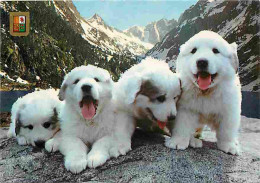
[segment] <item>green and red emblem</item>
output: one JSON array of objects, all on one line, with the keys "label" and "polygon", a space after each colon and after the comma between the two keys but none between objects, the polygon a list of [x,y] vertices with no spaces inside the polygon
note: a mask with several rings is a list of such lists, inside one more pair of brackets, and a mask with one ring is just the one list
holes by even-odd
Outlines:
[{"label": "green and red emblem", "polygon": [[13,19],[13,31],[16,32],[25,32],[26,30],[26,16],[14,16]]}]

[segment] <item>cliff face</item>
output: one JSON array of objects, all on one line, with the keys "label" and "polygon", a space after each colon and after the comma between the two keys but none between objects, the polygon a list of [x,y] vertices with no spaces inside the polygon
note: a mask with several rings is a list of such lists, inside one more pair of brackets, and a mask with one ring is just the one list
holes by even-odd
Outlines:
[{"label": "cliff face", "polygon": [[80,14],[72,2],[73,1],[67,0],[69,1],[53,1],[56,12],[66,21],[69,22],[69,23],[74,30],[80,34],[83,34],[84,32],[84,31],[79,21],[81,18]]},{"label": "cliff face", "polygon": [[91,18],[87,19],[83,18],[77,10],[73,3],[70,1],[54,1],[54,6],[57,12],[64,20],[68,22],[75,31],[82,35],[83,38],[93,45],[98,47],[104,51],[111,52],[119,54],[129,52],[133,55],[141,55],[145,54],[145,53],[154,46],[152,44],[146,43],[133,36],[126,34],[123,32],[106,24],[104,20],[97,14],[93,15]]},{"label": "cliff face", "polygon": [[94,45],[95,45],[99,47],[103,50],[104,50],[112,52],[119,53],[129,52],[134,55],[144,55],[147,51],[153,47],[153,45],[149,43],[146,43],[142,41],[134,36],[126,34],[126,33],[121,31],[106,24],[104,20],[97,14],[95,14],[89,19],[80,19],[81,25],[84,30],[84,32],[82,35],[83,39],[84,38]]},{"label": "cliff face", "polygon": [[177,21],[173,19],[172,20],[162,19],[161,20],[152,22],[147,25],[144,27],[138,26],[134,26],[124,31],[125,32],[129,35],[131,35],[138,38],[142,41],[147,42],[153,44],[155,44],[161,41],[164,36],[177,25]]},{"label": "cliff face", "polygon": [[165,60],[174,69],[177,56],[179,52],[179,47],[195,34],[203,30],[211,30],[217,32],[226,39],[229,43],[236,42],[238,45],[238,55],[240,63],[240,69],[239,73],[243,87],[242,89],[246,91],[259,91],[260,80],[259,75],[259,36],[260,36],[258,20],[259,20],[259,1],[225,1],[221,0],[217,1],[213,1],[199,0],[196,4],[185,11],[180,17],[178,21],[178,25],[167,34],[160,43],[158,43],[145,55]]},{"label": "cliff face", "polygon": [[[136,62],[132,54],[128,52],[118,54],[105,51],[91,44],[80,35],[83,30],[80,25],[74,22],[79,15],[74,8],[66,5],[67,9],[63,8],[63,3],[67,3],[71,6],[70,2],[55,2],[51,1],[37,2],[22,2],[1,2],[1,74],[2,80],[1,85],[1,89],[5,88],[10,89],[9,85],[14,85],[15,89],[18,83],[24,85],[28,84],[33,87],[39,87],[44,88],[51,87],[59,87],[65,74],[75,67],[84,64],[92,64],[106,69],[110,72],[114,79],[117,79],[122,72]],[[19,12],[30,11],[30,32],[28,36],[22,37],[14,37],[9,34],[9,12],[21,11]],[[71,14],[72,10],[76,13]],[[67,10],[69,7],[71,10]]]}]

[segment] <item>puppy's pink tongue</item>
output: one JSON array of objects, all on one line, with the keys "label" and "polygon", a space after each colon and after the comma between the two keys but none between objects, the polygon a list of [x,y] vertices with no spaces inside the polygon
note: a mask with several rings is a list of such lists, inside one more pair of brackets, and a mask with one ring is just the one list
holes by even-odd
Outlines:
[{"label": "puppy's pink tongue", "polygon": [[92,101],[89,103],[84,103],[82,108],[81,109],[82,114],[85,119],[88,120],[92,119],[94,116],[96,112],[93,102]]},{"label": "puppy's pink tongue", "polygon": [[211,83],[211,75],[210,74],[206,77],[201,77],[201,75],[199,74],[197,82],[198,82],[199,87],[201,90],[205,90],[209,88],[209,86]]},{"label": "puppy's pink tongue", "polygon": [[162,122],[158,120],[157,121],[159,128],[163,130],[166,125],[166,122]]}]

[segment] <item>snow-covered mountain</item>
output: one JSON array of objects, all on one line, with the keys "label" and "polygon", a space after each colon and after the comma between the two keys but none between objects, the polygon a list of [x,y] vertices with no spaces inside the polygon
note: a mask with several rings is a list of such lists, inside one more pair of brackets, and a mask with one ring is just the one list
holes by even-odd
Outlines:
[{"label": "snow-covered mountain", "polygon": [[245,1],[241,0],[237,1],[213,0],[200,0],[184,12],[180,17],[178,21],[178,25],[174,28],[163,38],[161,42],[157,43],[151,50],[147,52],[146,56],[150,56],[164,60],[174,69],[177,56],[178,55],[180,46],[195,34],[202,30],[211,30],[217,32],[226,39],[229,43],[236,42],[238,45],[238,55],[240,63],[240,69],[239,73],[244,91],[259,91],[260,82],[259,73],[259,38],[260,34],[259,29],[259,1],[250,1],[252,0]]},{"label": "snow-covered mountain", "polygon": [[83,37],[88,40],[95,45],[97,45],[103,49],[108,50],[114,52],[120,52],[129,51],[134,54],[137,55],[141,55],[153,47],[153,45],[149,43],[146,43],[135,37],[127,34],[121,31],[106,24],[102,18],[99,15],[95,14],[94,16],[89,19],[81,19],[81,24],[84,31]]},{"label": "snow-covered mountain", "polygon": [[97,14],[93,15],[90,19],[86,19],[80,16],[80,15],[73,3],[70,1],[54,1],[55,8],[62,18],[68,21],[77,32],[81,34],[83,38],[90,42],[92,45],[97,46],[106,51],[111,52],[120,53],[129,52],[134,55],[143,55],[150,49],[155,45],[145,42],[144,42],[134,36],[128,35],[122,31],[112,27],[105,23],[103,19]]},{"label": "snow-covered mountain", "polygon": [[149,24],[144,27],[140,26],[133,26],[126,30],[124,30],[124,32],[131,36],[133,36],[137,37],[142,41],[153,44],[155,44],[161,41],[164,36],[177,25],[177,21],[173,19],[172,20],[162,19],[161,20],[153,22]]}]

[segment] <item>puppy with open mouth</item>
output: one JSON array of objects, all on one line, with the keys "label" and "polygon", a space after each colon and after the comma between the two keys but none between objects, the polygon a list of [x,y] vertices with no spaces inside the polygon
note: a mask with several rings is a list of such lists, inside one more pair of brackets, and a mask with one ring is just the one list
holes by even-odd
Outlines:
[{"label": "puppy with open mouth", "polygon": [[32,145],[38,147],[44,147],[45,142],[54,136],[59,130],[59,125],[58,114],[60,107],[61,103],[58,98],[58,91],[57,91],[51,89],[49,90],[35,91],[24,96],[20,98],[13,104],[11,112],[11,121],[10,128],[8,132],[8,137],[15,137],[17,140],[19,145]]},{"label": "puppy with open mouth", "polygon": [[[90,65],[86,66],[81,66],[74,69],[66,75],[61,87],[59,94],[59,99],[65,102],[61,110],[60,116],[61,124],[61,131],[60,136],[57,136],[47,142],[45,148],[49,151],[54,151],[59,150],[65,157],[65,165],[66,169],[74,173],[79,173],[87,167],[94,168],[104,164],[111,156],[109,150],[115,144],[114,137],[114,132],[117,125],[115,122],[114,105],[112,101],[112,94],[113,82],[110,75],[106,70]],[[91,150],[88,154],[89,145],[92,145]]]},{"label": "puppy with open mouth", "polygon": [[[180,81],[177,75],[172,72],[169,67],[167,63],[148,57],[140,63],[132,67],[124,73],[116,84],[113,95],[118,113],[121,122],[125,122],[129,125],[125,133],[124,143],[129,147],[131,143],[131,136],[135,128],[136,119],[149,119],[154,122],[154,124],[159,126],[159,128],[164,129],[167,123],[168,122],[174,120],[177,112],[176,109],[176,103],[181,94]],[[123,135],[119,136],[122,137]]]},{"label": "puppy with open mouth", "polygon": [[238,68],[237,46],[236,43],[229,44],[219,35],[211,31],[201,31],[181,46],[179,55],[177,59],[177,73],[179,73],[181,78],[183,91],[177,107],[178,111],[172,137],[165,143],[168,147],[176,149],[186,149],[189,145],[193,147],[202,147],[202,141],[193,137],[194,132],[197,128],[201,129],[206,125],[216,131],[217,143],[218,148],[226,153],[230,153],[236,155],[240,153],[238,141],[238,132],[240,124],[241,102],[241,88],[237,72]]}]

